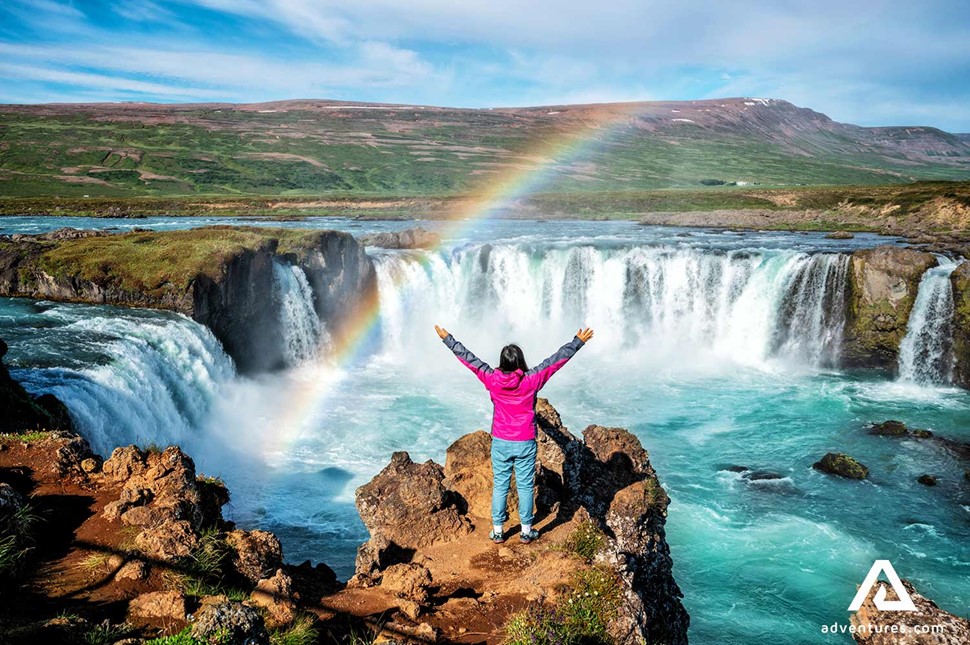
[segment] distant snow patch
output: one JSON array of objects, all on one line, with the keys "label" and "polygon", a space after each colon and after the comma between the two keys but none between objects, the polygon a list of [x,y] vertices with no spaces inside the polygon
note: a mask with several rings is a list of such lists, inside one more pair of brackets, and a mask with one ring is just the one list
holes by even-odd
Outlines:
[{"label": "distant snow patch", "polygon": [[560,111],[550,111],[546,113],[548,114],[546,115],[554,115],[559,114],[562,112]]},{"label": "distant snow patch", "polygon": [[677,122],[696,123],[692,120],[687,118],[675,118],[671,120]]},{"label": "distant snow patch", "polygon": [[773,103],[774,99],[746,97],[745,105],[758,105],[767,106]]},{"label": "distant snow patch", "polygon": [[675,109],[670,110],[674,113],[678,113],[681,111],[677,109]]}]

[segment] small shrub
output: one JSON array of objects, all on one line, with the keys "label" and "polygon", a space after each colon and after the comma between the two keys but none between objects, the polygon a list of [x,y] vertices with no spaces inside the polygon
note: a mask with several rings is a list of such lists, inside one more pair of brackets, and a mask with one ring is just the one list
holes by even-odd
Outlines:
[{"label": "small shrub", "polygon": [[303,614],[296,618],[292,624],[285,628],[278,629],[273,631],[270,636],[271,645],[312,645],[317,642],[318,634],[313,626],[316,620],[314,616],[307,614]]},{"label": "small shrub", "polygon": [[30,431],[32,432],[16,433],[4,433],[0,434],[0,443],[13,442],[30,442],[39,441],[47,438],[50,436],[50,432],[46,431]]}]

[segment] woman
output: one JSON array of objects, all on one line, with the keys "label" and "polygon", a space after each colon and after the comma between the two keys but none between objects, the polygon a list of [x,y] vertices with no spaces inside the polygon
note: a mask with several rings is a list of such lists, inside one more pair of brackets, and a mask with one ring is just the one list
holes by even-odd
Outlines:
[{"label": "woman", "polygon": [[538,532],[532,527],[533,513],[533,492],[537,454],[535,409],[537,393],[558,370],[562,368],[593,335],[592,328],[580,329],[574,338],[533,369],[527,367],[522,350],[515,344],[506,345],[501,351],[499,368],[495,370],[474,355],[443,328],[435,325],[435,330],[448,348],[452,350],[461,363],[473,371],[489,392],[493,405],[491,457],[493,473],[492,517],[493,528],[488,537],[498,544],[504,542],[503,524],[507,519],[507,499],[512,471],[515,471],[521,523],[520,541],[526,545],[538,538]]}]

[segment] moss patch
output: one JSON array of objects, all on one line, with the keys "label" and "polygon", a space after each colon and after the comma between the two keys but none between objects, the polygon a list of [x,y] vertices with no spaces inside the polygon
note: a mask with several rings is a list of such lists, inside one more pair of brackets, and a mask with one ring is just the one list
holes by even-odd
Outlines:
[{"label": "moss patch", "polygon": [[[278,253],[301,253],[312,247],[320,238],[321,231],[290,229],[269,229],[249,227],[208,227],[181,231],[143,232],[68,240],[46,244],[46,248],[23,269],[35,268],[61,279],[76,277],[101,286],[158,296],[172,291],[184,292],[196,277],[207,276],[218,281],[228,260],[239,253],[278,243]],[[14,243],[0,243],[0,253],[12,247]]]}]

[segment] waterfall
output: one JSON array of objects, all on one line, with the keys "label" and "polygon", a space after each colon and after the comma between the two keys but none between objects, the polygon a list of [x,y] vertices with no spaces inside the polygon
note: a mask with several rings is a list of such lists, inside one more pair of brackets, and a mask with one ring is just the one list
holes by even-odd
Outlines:
[{"label": "waterfall", "polygon": [[938,256],[939,264],[924,273],[919,284],[917,296],[907,324],[907,330],[900,346],[898,362],[899,376],[901,380],[923,384],[942,384],[951,382],[954,363],[952,347],[952,331],[954,306],[950,275],[959,264],[943,256]]},{"label": "waterfall", "polygon": [[321,323],[314,306],[314,295],[302,268],[274,259],[274,272],[276,292],[280,309],[280,322],[282,331],[284,355],[289,365],[297,365],[313,358],[317,355],[321,341]]},{"label": "waterfall", "polygon": [[817,367],[837,364],[843,330],[849,256],[837,253],[810,254],[791,251],[731,251],[659,246],[612,248],[512,244],[467,246],[449,253],[387,252],[376,255],[384,352],[407,352],[408,340],[436,321],[450,320],[463,326],[489,326],[498,338],[571,334],[582,324],[598,328],[598,344],[610,343],[617,351],[632,351],[636,348],[676,355],[710,355],[750,364],[779,359]]},{"label": "waterfall", "polygon": [[44,331],[49,348],[69,348],[75,354],[68,360],[59,360],[60,366],[12,370],[13,375],[33,394],[51,392],[65,403],[78,430],[100,454],[107,455],[114,447],[131,443],[164,445],[183,441],[203,423],[221,386],[235,376],[235,370],[231,360],[207,328],[181,315],[158,312],[97,307],[59,305],[44,313],[51,326]]}]

